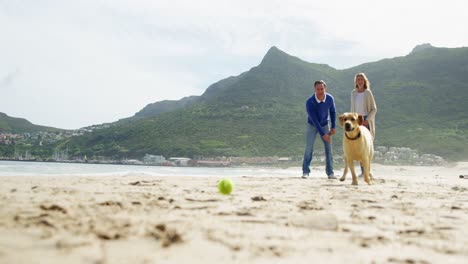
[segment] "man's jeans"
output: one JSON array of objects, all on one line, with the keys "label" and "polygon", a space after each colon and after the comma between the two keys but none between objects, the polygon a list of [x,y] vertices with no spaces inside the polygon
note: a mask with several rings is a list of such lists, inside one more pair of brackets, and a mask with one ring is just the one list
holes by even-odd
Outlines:
[{"label": "man's jeans", "polygon": [[[306,145],[303,162],[303,173],[310,174],[310,165],[312,161],[313,151],[314,147],[314,143],[317,135],[318,135],[324,144],[325,153],[326,157],[326,172],[327,176],[334,175],[333,168],[333,160],[331,148],[331,143],[326,142],[320,135],[317,129],[311,124],[307,123],[306,141]],[[327,134],[329,133],[329,125],[322,127],[323,131]]]}]

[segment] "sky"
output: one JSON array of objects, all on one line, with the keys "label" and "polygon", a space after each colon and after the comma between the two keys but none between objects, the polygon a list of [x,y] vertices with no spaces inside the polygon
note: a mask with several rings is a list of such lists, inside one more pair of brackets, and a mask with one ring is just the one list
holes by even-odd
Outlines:
[{"label": "sky", "polygon": [[434,47],[468,47],[468,1],[462,0],[412,0],[375,1],[371,0],[337,1],[290,0],[286,1],[270,0],[145,0],[0,0],[0,111],[10,116],[24,118],[35,124],[67,129],[73,129],[110,122],[133,115],[148,104],[164,100],[178,100],[186,96],[201,95],[211,84],[230,76],[236,76],[258,65],[270,47],[275,46],[289,54],[309,62],[327,64],[338,69],[344,69],[368,62],[407,55],[417,45],[430,42]]}]

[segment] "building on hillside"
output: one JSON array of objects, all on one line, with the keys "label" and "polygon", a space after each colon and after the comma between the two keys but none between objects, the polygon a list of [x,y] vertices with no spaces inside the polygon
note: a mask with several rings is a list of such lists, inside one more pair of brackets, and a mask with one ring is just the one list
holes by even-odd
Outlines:
[{"label": "building on hillside", "polygon": [[18,134],[4,133],[0,133],[0,144],[4,144],[6,145],[13,144],[15,139],[21,139],[22,137],[22,136]]},{"label": "building on hillside", "polygon": [[124,159],[126,160],[122,160],[121,163],[127,165],[143,165],[143,162],[139,160],[135,159]]},{"label": "building on hillside", "polygon": [[171,162],[175,164],[173,165],[180,166],[188,166],[190,160],[191,160],[190,158],[180,157],[170,157],[169,160]]},{"label": "building on hillside", "polygon": [[8,145],[11,144],[10,138],[5,134],[0,134],[0,144]]},{"label": "building on hillside", "polygon": [[197,161],[193,161],[193,166],[198,166],[215,167],[227,167],[231,165],[231,162],[229,161],[225,161],[207,160],[195,160]]},{"label": "building on hillside", "polygon": [[149,165],[163,165],[166,161],[165,157],[161,155],[154,155],[146,154],[143,159],[143,163]]}]

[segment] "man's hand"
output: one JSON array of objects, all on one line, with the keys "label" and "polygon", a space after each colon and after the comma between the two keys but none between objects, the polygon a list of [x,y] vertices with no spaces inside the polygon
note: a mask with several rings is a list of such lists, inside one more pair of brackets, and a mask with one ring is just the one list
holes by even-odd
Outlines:
[{"label": "man's hand", "polygon": [[330,132],[329,133],[330,136],[334,135],[336,131],[335,128],[331,128]]},{"label": "man's hand", "polygon": [[328,134],[323,135],[322,137],[326,142],[330,143],[331,141],[330,135]]}]

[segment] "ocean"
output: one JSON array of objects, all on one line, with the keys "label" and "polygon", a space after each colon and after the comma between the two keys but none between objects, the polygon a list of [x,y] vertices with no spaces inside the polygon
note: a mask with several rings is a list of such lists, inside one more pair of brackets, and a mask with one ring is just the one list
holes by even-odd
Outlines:
[{"label": "ocean", "polygon": [[231,177],[253,176],[258,177],[282,177],[297,176],[301,175],[301,168],[288,168],[284,169],[280,168],[244,167],[213,168],[199,167],[178,167],[156,166],[126,165],[98,164],[72,163],[36,162],[10,161],[0,161],[0,176],[81,176],[120,176],[133,175],[156,176],[185,176],[208,177],[214,176]]}]

